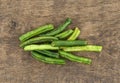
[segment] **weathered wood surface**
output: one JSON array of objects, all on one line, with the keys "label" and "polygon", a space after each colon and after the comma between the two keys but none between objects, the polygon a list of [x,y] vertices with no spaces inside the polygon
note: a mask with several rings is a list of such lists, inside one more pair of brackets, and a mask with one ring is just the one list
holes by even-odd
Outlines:
[{"label": "weathered wood surface", "polygon": [[[0,55],[0,83],[120,83],[120,0],[0,0]],[[77,25],[81,30],[81,34],[78,38],[83,38],[88,40],[90,44],[94,44],[101,45],[104,47],[102,53],[96,53],[93,52],[91,53],[80,52],[75,54],[77,54],[88,57],[93,59],[93,64],[91,65],[86,65],[77,63],[69,62],[65,65],[62,66],[58,65],[51,65],[42,63],[35,60],[31,57],[29,52],[24,52],[19,46],[20,41],[19,43],[18,37],[22,34],[35,28],[41,25],[43,25],[47,23],[52,23],[56,26],[57,26],[64,21],[66,17],[69,17],[73,19],[73,24],[69,26],[69,28],[73,28]]]}]

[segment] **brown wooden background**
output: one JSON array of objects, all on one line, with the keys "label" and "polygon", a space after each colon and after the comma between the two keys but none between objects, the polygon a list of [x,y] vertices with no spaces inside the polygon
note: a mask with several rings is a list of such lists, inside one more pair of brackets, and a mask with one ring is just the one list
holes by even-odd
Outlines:
[{"label": "brown wooden background", "polygon": [[[120,0],[0,0],[0,83],[120,83]],[[18,37],[22,34],[35,28],[41,25],[43,25],[47,23],[52,23],[56,26],[57,26],[64,21],[66,17],[68,17],[72,18],[73,22],[74,23],[69,26],[69,28],[73,28],[77,25],[81,30],[81,34],[78,39],[83,38],[88,40],[90,44],[94,44],[101,45],[104,47],[102,52],[100,53],[88,52],[83,52],[75,53],[81,56],[89,57],[89,58],[93,59],[93,61],[92,65],[86,65],[78,63],[67,61],[67,64],[62,66],[58,65],[51,65],[42,63],[35,60],[31,57],[29,52],[24,52],[19,46],[20,41],[19,43]]]}]

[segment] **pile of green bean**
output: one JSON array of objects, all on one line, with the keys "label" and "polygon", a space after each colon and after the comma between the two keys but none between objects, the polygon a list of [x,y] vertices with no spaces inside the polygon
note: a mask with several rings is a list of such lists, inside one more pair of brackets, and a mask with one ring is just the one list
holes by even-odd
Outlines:
[{"label": "pile of green bean", "polygon": [[77,56],[69,52],[80,51],[88,51],[101,52],[102,48],[102,46],[93,45],[89,45],[87,41],[85,40],[78,40],[78,37],[80,33],[80,29],[76,27],[74,30],[70,29],[66,29],[72,22],[73,21],[69,18],[67,18],[64,23],[58,26],[59,27],[54,29],[54,28],[53,24],[49,24],[47,25],[41,26],[31,31],[26,33],[19,37],[19,39],[21,42],[20,47],[24,48],[25,51],[31,51],[32,57],[39,61],[41,61],[45,63],[54,64],[63,64],[67,63],[64,61],[67,59],[71,61],[78,62],[86,64],[91,64],[92,62],[93,61],[89,58]]}]

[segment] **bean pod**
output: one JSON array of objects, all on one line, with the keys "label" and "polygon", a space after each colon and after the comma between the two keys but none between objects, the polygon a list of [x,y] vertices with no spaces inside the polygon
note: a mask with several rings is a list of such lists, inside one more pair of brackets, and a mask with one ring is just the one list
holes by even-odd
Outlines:
[{"label": "bean pod", "polygon": [[59,64],[60,65],[65,64],[65,60],[61,59],[51,58],[44,56],[43,55],[38,53],[34,51],[31,52],[33,58],[34,58],[39,61],[41,61],[45,63],[54,64]]},{"label": "bean pod", "polygon": [[56,37],[60,38],[58,39],[63,39],[69,36],[73,33],[73,30],[71,29],[66,31],[65,31],[55,36]]},{"label": "bean pod", "polygon": [[19,37],[19,39],[22,43],[23,42],[29,39],[30,38],[43,33],[51,30],[55,28],[54,27],[52,24],[47,24],[49,25],[46,25],[39,27],[38,28],[26,33]]},{"label": "bean pod", "polygon": [[75,62],[78,62],[86,64],[91,64],[92,60],[88,58],[82,57],[78,56],[80,57],[73,55],[73,54],[62,51],[59,51],[60,55],[65,58]]},{"label": "bean pod", "polygon": [[59,27],[47,33],[46,35],[50,35],[51,36],[56,35],[63,31],[71,22],[71,19],[69,18],[67,18],[65,22],[62,24],[58,26]]},{"label": "bean pod", "polygon": [[38,50],[58,50],[60,48],[58,47],[54,47],[49,44],[36,45],[32,45],[34,44],[26,46],[24,48],[25,51]]},{"label": "bean pod", "polygon": [[61,48],[65,51],[88,51],[101,52],[102,50],[102,46],[90,45],[86,45],[88,46],[79,46],[67,47],[65,47]]},{"label": "bean pod", "polygon": [[21,47],[23,47],[30,44],[39,43],[46,42],[50,42],[54,40],[58,40],[58,38],[50,36],[41,36],[43,37],[38,37],[32,38],[26,41],[21,43],[20,46]]},{"label": "bean pod", "polygon": [[69,40],[73,40],[77,39],[78,35],[79,37],[80,32],[79,28],[76,27],[73,33],[68,39]]},{"label": "bean pod", "polygon": [[59,53],[57,53],[47,50],[36,50],[36,52],[40,53],[46,56],[48,56],[54,58],[59,58]]},{"label": "bean pod", "polygon": [[55,46],[62,47],[66,46],[64,47],[69,46],[82,46],[87,45],[87,41],[80,40],[76,40],[72,41],[74,40],[69,41],[71,40],[67,41],[63,40],[59,40],[57,41],[53,41],[51,45],[57,47]]}]

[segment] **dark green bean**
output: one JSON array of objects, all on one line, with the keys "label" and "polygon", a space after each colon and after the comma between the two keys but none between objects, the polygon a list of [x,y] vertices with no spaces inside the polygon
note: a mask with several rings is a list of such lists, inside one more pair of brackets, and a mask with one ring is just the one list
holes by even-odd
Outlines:
[{"label": "dark green bean", "polygon": [[69,18],[67,18],[65,22],[59,26],[57,26],[59,27],[47,33],[46,35],[50,35],[51,36],[56,35],[63,31],[71,22],[71,19]]},{"label": "dark green bean", "polygon": [[37,52],[44,55],[55,58],[59,58],[59,53],[57,53],[47,50],[36,50],[36,52]]},{"label": "dark green bean", "polygon": [[65,64],[65,60],[61,59],[51,58],[44,56],[43,55],[38,53],[34,51],[30,52],[32,53],[32,57],[39,61],[40,61],[51,64],[59,64],[60,65]]},{"label": "dark green bean", "polygon": [[23,42],[27,40],[32,37],[40,34],[51,30],[55,28],[54,27],[52,24],[47,24],[49,25],[46,25],[39,27],[38,28],[26,33],[19,37],[19,39],[22,43]]},{"label": "dark green bean", "polygon": [[80,46],[87,45],[87,41],[79,40],[68,40],[70,41],[63,40],[59,40],[57,41],[53,41],[51,45],[54,46],[58,46],[59,47],[66,46],[64,47],[69,46],[79,46],[82,45]]},{"label": "dark green bean", "polygon": [[47,37],[41,36],[43,37],[38,37],[32,38],[26,41],[21,43],[20,46],[21,47],[23,47],[30,44],[39,43],[46,42],[50,42],[54,40],[58,40],[58,38],[50,36],[45,36]]},{"label": "dark green bean", "polygon": [[77,56],[73,55],[73,54],[62,51],[59,51],[60,55],[63,57],[72,61],[83,63],[87,64],[91,64],[92,60],[88,58]]}]

